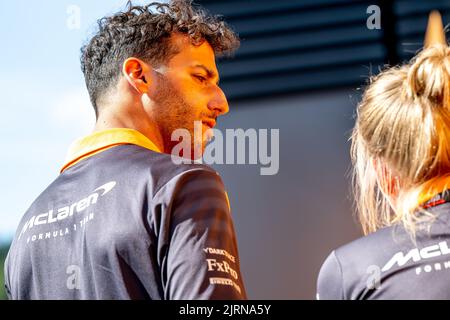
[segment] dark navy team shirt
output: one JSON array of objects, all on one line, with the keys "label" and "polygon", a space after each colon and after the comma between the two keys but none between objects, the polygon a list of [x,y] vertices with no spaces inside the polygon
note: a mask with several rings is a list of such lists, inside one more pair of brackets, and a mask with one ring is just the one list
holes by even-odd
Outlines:
[{"label": "dark navy team shirt", "polygon": [[428,209],[435,217],[435,221],[431,223],[421,223],[415,237],[400,225],[383,228],[365,237],[356,240],[333,251],[328,257],[321,268],[317,285],[317,298],[322,300],[331,299],[335,300],[346,299],[354,300],[361,299],[450,299],[450,203],[446,202]]},{"label": "dark navy team shirt", "polygon": [[218,174],[209,167],[201,165],[175,165],[169,155],[158,153],[136,145],[120,145],[80,161],[63,172],[37,199],[23,216],[6,260],[5,271],[5,285],[9,299],[246,299],[246,294],[240,270],[237,242],[224,186]]}]

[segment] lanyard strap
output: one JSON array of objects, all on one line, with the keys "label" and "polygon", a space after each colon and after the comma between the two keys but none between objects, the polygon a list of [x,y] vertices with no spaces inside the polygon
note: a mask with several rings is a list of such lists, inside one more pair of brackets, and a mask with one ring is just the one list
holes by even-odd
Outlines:
[{"label": "lanyard strap", "polygon": [[437,195],[423,205],[422,204],[422,208],[426,209],[431,208],[444,203],[450,202],[450,190],[448,189]]}]

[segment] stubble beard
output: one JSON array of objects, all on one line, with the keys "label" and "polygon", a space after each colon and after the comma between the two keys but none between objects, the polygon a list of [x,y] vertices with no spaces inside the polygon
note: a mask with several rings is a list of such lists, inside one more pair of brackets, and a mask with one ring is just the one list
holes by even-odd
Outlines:
[{"label": "stubble beard", "polygon": [[[154,99],[158,106],[157,116],[159,128],[162,136],[165,153],[171,154],[173,148],[181,141],[172,141],[172,133],[178,129],[185,129],[189,131],[191,138],[191,155],[182,155],[183,157],[187,157],[193,159],[195,145],[194,142],[194,121],[198,119],[191,112],[192,108],[164,75],[160,75],[158,88]],[[201,146],[202,150],[203,152],[203,146]]]}]

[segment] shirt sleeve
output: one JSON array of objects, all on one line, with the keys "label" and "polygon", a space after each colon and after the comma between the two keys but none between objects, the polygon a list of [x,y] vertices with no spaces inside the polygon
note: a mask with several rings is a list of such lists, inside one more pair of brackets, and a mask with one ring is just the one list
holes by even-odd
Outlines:
[{"label": "shirt sleeve", "polygon": [[343,276],[340,264],[336,256],[335,250],[328,257],[323,264],[319,273],[317,284],[317,300],[344,300],[343,287]]},{"label": "shirt sleeve", "polygon": [[247,298],[240,270],[237,243],[228,200],[222,181],[217,173],[205,170],[194,170],[183,175],[173,187],[173,200],[170,205],[170,241],[167,254],[165,270],[166,274],[165,293],[165,299],[186,300],[238,300]]},{"label": "shirt sleeve", "polygon": [[12,300],[12,297],[10,289],[8,285],[9,281],[8,264],[8,257],[5,261],[4,266],[4,287],[8,300]]},{"label": "shirt sleeve", "polygon": [[5,284],[4,286],[6,294],[8,300],[12,300],[11,292],[10,291],[7,285]]}]

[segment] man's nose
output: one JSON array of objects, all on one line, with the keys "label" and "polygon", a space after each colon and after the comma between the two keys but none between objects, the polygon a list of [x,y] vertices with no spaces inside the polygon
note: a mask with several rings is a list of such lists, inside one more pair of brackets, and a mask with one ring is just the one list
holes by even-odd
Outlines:
[{"label": "man's nose", "polygon": [[217,90],[215,92],[214,96],[210,101],[208,104],[208,108],[213,111],[217,112],[219,116],[222,115],[227,114],[229,111],[229,107],[227,99],[223,91],[218,87],[217,86]]}]

